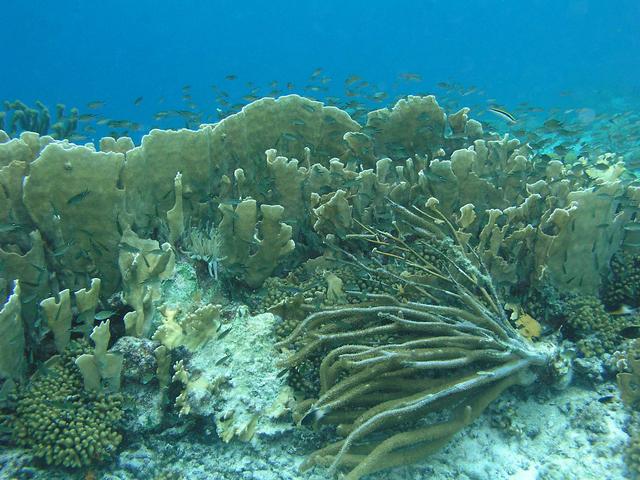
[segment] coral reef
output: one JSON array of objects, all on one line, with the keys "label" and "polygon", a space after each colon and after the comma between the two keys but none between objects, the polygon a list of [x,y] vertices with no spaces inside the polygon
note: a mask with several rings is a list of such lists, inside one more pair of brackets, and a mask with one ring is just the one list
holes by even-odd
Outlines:
[{"label": "coral reef", "polygon": [[577,296],[567,299],[566,304],[566,309],[564,313],[569,338],[576,340],[579,349],[585,357],[600,356],[606,353],[613,353],[619,346],[623,339],[620,332],[624,327],[633,323],[633,317],[611,315],[605,309],[603,303],[595,296]]},{"label": "coral reef", "polygon": [[611,265],[611,275],[604,287],[603,296],[603,300],[609,309],[615,310],[623,306],[636,307],[640,306],[640,254],[624,251],[620,251],[612,258]]},{"label": "coral reef", "polygon": [[56,105],[56,114],[55,123],[51,124],[51,115],[49,109],[41,101],[36,101],[36,108],[32,108],[18,100],[12,102],[4,101],[5,112],[0,112],[0,130],[5,130],[11,137],[22,131],[33,132],[43,135],[51,134],[55,139],[69,139],[74,140],[78,126],[79,112],[77,108],[71,108],[69,115],[65,115],[65,105],[60,104]]},{"label": "coral reef", "polygon": [[[549,328],[576,341],[585,356],[612,352],[622,339],[620,330],[636,318],[607,311],[596,296],[602,291],[607,307],[637,307],[636,254],[640,189],[615,154],[562,163],[509,136],[486,131],[464,108],[448,115],[433,96],[408,96],[391,107],[369,112],[362,125],[342,110],[296,95],[259,99],[215,124],[203,124],[196,130],[151,130],[137,147],[130,138],[103,138],[97,146],[71,144],[77,111],[46,131],[48,113],[15,103],[0,135],[0,301],[0,375],[3,395],[12,389],[40,396],[44,387],[76,392],[70,404],[20,394],[21,444],[32,443],[49,464],[77,466],[110,457],[118,443],[119,401],[115,391],[124,377],[123,389],[149,408],[147,417],[140,407],[128,420],[131,431],[142,433],[162,428],[166,413],[190,424],[202,418],[223,441],[249,440],[264,432],[287,431],[282,420],[293,411],[304,424],[336,425],[340,439],[312,455],[306,465],[330,465],[355,479],[377,469],[414,462],[440,446],[479,415],[488,403],[511,385],[531,382],[530,367],[549,367],[565,379],[570,378],[570,360],[551,356]],[[78,408],[82,412],[76,426],[89,439],[74,447],[60,434],[38,433],[28,404],[47,410],[47,423]],[[96,345],[71,361],[70,345],[91,337]],[[105,413],[97,420],[84,412],[89,403]],[[64,376],[60,386],[40,369]],[[504,314],[506,305],[515,307],[513,319]],[[233,302],[249,303],[253,315]],[[20,385],[35,370],[28,388]],[[301,397],[294,408],[293,390]]]},{"label": "coral reef", "polygon": [[16,400],[15,415],[10,423],[13,437],[17,444],[32,450],[35,456],[42,459],[49,465],[60,465],[66,467],[81,467],[105,461],[113,456],[122,439],[119,429],[119,422],[122,416],[121,399],[118,394],[108,394],[84,391],[81,375],[75,365],[75,358],[88,348],[73,341],[59,357],[54,357],[43,366],[30,380],[27,386],[19,391]]}]

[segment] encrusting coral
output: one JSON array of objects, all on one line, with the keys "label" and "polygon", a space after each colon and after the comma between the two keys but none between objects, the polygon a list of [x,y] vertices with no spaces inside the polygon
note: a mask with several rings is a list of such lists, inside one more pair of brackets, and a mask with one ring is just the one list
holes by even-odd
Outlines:
[{"label": "encrusting coral", "polygon": [[83,379],[74,362],[77,357],[87,350],[87,345],[72,341],[65,351],[48,362],[33,376],[26,387],[18,391],[16,401],[15,414],[9,424],[14,439],[17,444],[31,450],[35,456],[44,460],[47,464],[75,468],[105,461],[113,456],[122,439],[119,429],[119,423],[122,416],[122,400],[119,394],[107,394],[96,392],[88,392],[83,389]]},{"label": "encrusting coral", "polygon": [[[347,258],[368,272],[376,272],[400,283],[413,293],[405,303],[390,295],[362,294],[362,303],[325,309],[307,316],[279,346],[295,349],[285,365],[292,369],[317,352],[323,352],[319,369],[320,395],[299,403],[297,417],[304,424],[333,424],[342,438],[313,453],[303,466],[328,465],[332,471],[347,470],[346,480],[356,480],[371,472],[416,461],[445,444],[453,435],[480,415],[487,405],[510,385],[531,383],[535,378],[534,370],[548,365],[555,352],[549,344],[532,344],[512,326],[504,312],[490,277],[475,253],[462,244],[453,227],[437,208],[435,199],[431,199],[423,209],[394,206],[397,235],[364,226],[362,234],[347,235],[351,239],[363,239],[375,246],[373,261],[369,264],[345,251]],[[428,248],[444,265],[428,262],[413,248],[414,244]],[[388,261],[405,269],[398,275],[385,266]],[[416,270],[409,274],[408,266]]]},{"label": "encrusting coral", "polygon": [[640,305],[640,254],[622,251],[614,256],[611,262],[611,277],[604,286],[603,297],[607,307],[614,310],[623,306],[636,307]]},{"label": "encrusting coral", "polygon": [[633,317],[612,315],[606,311],[603,304],[596,296],[573,296],[566,301],[566,309],[564,313],[569,338],[575,340],[582,354],[588,357],[601,355],[605,353],[612,353],[619,346],[623,339],[620,333],[623,328],[632,322]]}]

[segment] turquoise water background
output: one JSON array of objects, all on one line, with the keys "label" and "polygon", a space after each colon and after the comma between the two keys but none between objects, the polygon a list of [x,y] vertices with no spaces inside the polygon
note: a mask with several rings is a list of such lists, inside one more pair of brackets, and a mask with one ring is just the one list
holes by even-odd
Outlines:
[{"label": "turquoise water background", "polygon": [[[271,1],[267,2],[122,0],[99,1],[31,1],[5,0],[2,5],[4,39],[0,99],[19,99],[30,105],[38,98],[50,106],[58,102],[80,107],[93,100],[105,100],[103,114],[112,118],[126,118],[142,123],[142,129],[151,127],[153,113],[164,108],[179,108],[182,85],[188,84],[201,111],[216,109],[210,85],[241,95],[250,81],[263,86],[274,80],[293,83],[296,87],[283,93],[305,93],[302,87],[316,67],[334,80],[331,88],[341,91],[343,78],[355,74],[377,84],[378,89],[402,93],[433,93],[437,82],[457,82],[478,87],[487,97],[507,107],[523,101],[546,107],[576,108],[584,107],[623,111],[637,106],[634,100],[640,96],[640,2],[632,0],[605,1],[579,0],[378,1]],[[423,82],[396,85],[399,73],[414,72],[423,76]],[[235,83],[223,79],[230,73],[239,76]],[[135,107],[132,101],[142,95],[145,100]]]}]

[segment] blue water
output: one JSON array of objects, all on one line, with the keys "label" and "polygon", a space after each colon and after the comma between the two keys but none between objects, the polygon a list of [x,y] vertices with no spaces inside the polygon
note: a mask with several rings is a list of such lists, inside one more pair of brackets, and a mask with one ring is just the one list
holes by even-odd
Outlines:
[{"label": "blue water", "polygon": [[[211,84],[238,96],[248,92],[247,81],[263,88],[258,96],[267,94],[269,81],[292,82],[295,87],[282,93],[302,93],[310,74],[319,66],[332,81],[328,86],[340,95],[343,79],[354,73],[377,85],[377,89],[401,94],[438,92],[434,84],[444,81],[476,86],[482,92],[480,102],[494,101],[508,108],[523,101],[547,107],[624,111],[636,105],[634,99],[640,97],[640,3],[632,0],[609,2],[591,0],[469,1],[317,1],[297,2],[277,0],[268,2],[113,0],[102,2],[73,1],[5,0],[2,7],[4,44],[0,80],[0,100],[20,99],[30,105],[38,98],[51,107],[59,102],[86,112],[85,103],[101,99],[107,103],[100,113],[108,117],[141,122],[141,133],[155,124],[151,116],[160,109],[181,108],[181,86],[188,84],[199,111],[213,113],[216,107]],[[422,75],[422,82],[398,82],[398,75],[406,71]],[[239,76],[235,81],[223,80],[230,73]],[[136,107],[132,101],[142,95],[143,101]]]}]

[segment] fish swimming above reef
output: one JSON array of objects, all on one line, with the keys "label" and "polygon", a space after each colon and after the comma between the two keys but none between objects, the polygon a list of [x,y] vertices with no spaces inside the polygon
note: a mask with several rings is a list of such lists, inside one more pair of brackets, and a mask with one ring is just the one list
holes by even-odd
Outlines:
[{"label": "fish swimming above reef", "polygon": [[408,72],[400,73],[399,77],[404,80],[417,82],[422,81],[422,77],[420,74]]},{"label": "fish swimming above reef", "polygon": [[498,116],[502,118],[511,123],[516,123],[516,119],[512,114],[507,111],[503,109],[498,107],[493,106],[488,109],[488,110]]}]

